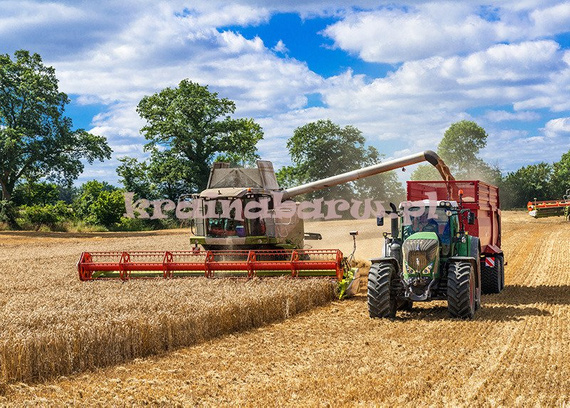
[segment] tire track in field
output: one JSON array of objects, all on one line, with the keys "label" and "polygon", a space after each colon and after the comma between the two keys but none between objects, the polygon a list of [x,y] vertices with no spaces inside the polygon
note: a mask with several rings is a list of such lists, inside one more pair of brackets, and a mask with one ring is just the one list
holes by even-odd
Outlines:
[{"label": "tire track in field", "polygon": [[[515,247],[509,258],[509,264],[506,268],[506,290],[499,295],[488,295],[483,298],[483,308],[493,309],[492,313],[497,317],[503,313],[501,309],[506,310],[513,306],[517,307],[518,302],[514,299],[505,303],[505,300],[512,297],[512,289],[508,286],[513,283],[529,285],[537,278],[531,269],[530,265],[541,265],[538,269],[543,270],[547,269],[551,262],[551,255],[554,245],[555,239],[545,239],[550,236],[542,229],[531,229],[531,234],[511,234],[504,242],[504,248]],[[482,392],[502,368],[506,361],[512,361],[509,357],[510,353],[525,337],[524,331],[516,321],[496,322],[491,321],[483,331],[493,333],[489,326],[500,326],[501,330],[493,334],[500,336],[501,341],[497,344],[496,339],[491,337],[486,341],[489,352],[488,360],[481,363],[479,369],[475,371],[465,383],[458,395],[466,396],[464,402],[470,404],[476,402]],[[478,315],[487,315],[488,310],[483,309]]]},{"label": "tire track in field", "polygon": [[[570,334],[567,324],[569,312],[568,300],[560,296],[561,292],[556,289],[563,282],[568,283],[568,262],[570,253],[569,246],[560,246],[559,242],[568,242],[569,236],[567,227],[551,231],[541,229],[539,234],[533,234],[526,240],[535,239],[532,251],[525,258],[523,266],[515,271],[514,282],[521,282],[513,293],[504,292],[504,299],[514,305],[521,303],[542,310],[542,315],[525,317],[522,325],[517,324],[503,352],[493,365],[479,375],[483,380],[471,391],[471,400],[476,399],[476,395],[485,395],[489,403],[507,406],[533,404],[550,406],[563,403],[568,400],[567,391],[570,387],[568,377],[570,366],[566,361],[560,361],[560,355],[564,355],[563,346],[569,342]],[[567,384],[549,393],[544,393],[544,383],[559,384]],[[545,296],[549,288],[556,292],[554,297]],[[501,295],[496,301],[501,302]]]}]

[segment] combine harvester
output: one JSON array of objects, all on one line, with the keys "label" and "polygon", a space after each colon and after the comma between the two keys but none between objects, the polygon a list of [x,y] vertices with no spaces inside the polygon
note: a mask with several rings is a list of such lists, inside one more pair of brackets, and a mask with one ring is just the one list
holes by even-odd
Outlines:
[{"label": "combine harvester", "polygon": [[[279,187],[271,161],[257,161],[257,168],[232,168],[226,163],[214,163],[208,182],[208,188],[199,194],[192,195],[192,202],[200,204],[202,216],[192,219],[194,237],[189,238],[194,249],[185,251],[133,251],[111,252],[83,252],[77,265],[80,279],[86,281],[97,279],[169,278],[197,276],[213,277],[260,277],[288,275],[294,277],[329,277],[338,281],[340,296],[351,292],[353,282],[358,282],[357,272],[338,249],[304,249],[304,239],[320,239],[320,234],[305,234],[303,219],[298,216],[299,204],[292,201],[293,197],[426,161],[436,167],[445,181],[454,180],[444,162],[432,150],[374,165],[284,190]],[[266,211],[263,217],[253,218],[244,216],[245,207],[251,202],[267,204]],[[278,197],[279,203],[273,201]]]},{"label": "combine harvester", "polygon": [[528,202],[527,207],[530,216],[537,218],[543,218],[557,216],[564,216],[566,220],[570,221],[570,189],[568,189],[562,200],[538,201],[536,199]]}]

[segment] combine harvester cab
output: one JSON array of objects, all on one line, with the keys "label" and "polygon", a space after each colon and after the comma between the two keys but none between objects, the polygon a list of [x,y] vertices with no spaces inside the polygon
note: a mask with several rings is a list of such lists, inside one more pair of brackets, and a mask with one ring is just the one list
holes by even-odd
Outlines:
[{"label": "combine harvester cab", "polygon": [[[454,181],[408,181],[407,186],[407,202],[401,204],[399,212],[394,206],[391,215],[391,234],[385,234],[384,257],[372,259],[368,288],[368,309],[371,317],[394,317],[398,309],[410,309],[415,301],[447,300],[449,313],[452,317],[471,318],[480,306],[482,293],[498,293],[504,288],[504,257],[501,248],[501,216],[499,205],[498,188],[480,181]],[[378,224],[383,225],[383,219],[378,219]]]},{"label": "combine harvester cab", "polygon": [[279,276],[332,278],[338,282],[340,297],[353,294],[358,290],[360,280],[357,268],[353,268],[339,249],[304,249],[304,239],[319,239],[320,235],[316,233],[305,233],[303,220],[298,213],[299,204],[294,201],[294,197],[425,161],[435,166],[445,180],[453,179],[447,167],[434,152],[427,151],[398,159],[374,165],[284,190],[277,183],[272,163],[267,161],[257,161],[257,168],[232,168],[226,163],[214,163],[210,174],[207,189],[191,196],[194,209],[193,234],[190,241],[194,248],[188,251],[134,251],[112,252],[84,252],[78,263],[80,280],[108,279],[165,278],[194,276],[217,277],[258,277]]}]

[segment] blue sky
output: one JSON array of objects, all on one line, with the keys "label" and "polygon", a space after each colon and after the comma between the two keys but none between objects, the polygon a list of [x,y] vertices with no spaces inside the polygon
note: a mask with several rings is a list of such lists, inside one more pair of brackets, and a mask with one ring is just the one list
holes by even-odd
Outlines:
[{"label": "blue sky", "polygon": [[339,124],[357,126],[369,142],[389,159],[436,147],[447,127],[460,119],[474,120],[486,129],[490,137],[481,157],[507,172],[539,161],[554,162],[570,148],[570,3],[561,1],[507,0],[498,2],[458,1],[439,2],[412,0],[407,2],[298,0],[284,2],[272,0],[213,1],[156,1],[138,0],[85,2],[71,1],[0,1],[0,53],[9,54],[20,48],[41,54],[46,64],[54,66],[62,89],[73,101],[66,111],[76,126],[107,137],[114,152],[112,160],[88,166],[78,182],[95,179],[117,183],[117,159],[123,156],[145,158],[144,141],[138,130],[144,125],[134,110],[140,98],[189,78],[236,102],[238,116],[252,117],[264,127],[265,138],[259,145],[260,155],[279,167],[290,163],[284,146],[296,127],[320,119],[330,119]]}]

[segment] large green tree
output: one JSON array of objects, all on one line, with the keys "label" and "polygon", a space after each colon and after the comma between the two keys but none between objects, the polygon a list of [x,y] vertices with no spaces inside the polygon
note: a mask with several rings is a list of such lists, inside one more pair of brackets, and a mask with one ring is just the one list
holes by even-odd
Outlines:
[{"label": "large green tree", "polygon": [[124,186],[126,191],[135,193],[135,198],[155,199],[162,198],[167,198],[174,201],[178,200],[180,196],[193,190],[193,185],[188,185],[185,181],[186,177],[184,164],[186,159],[174,150],[161,151],[153,147],[150,157],[144,161],[138,161],[137,159],[127,157],[120,159],[121,163],[117,168],[117,172],[120,177],[119,180]]},{"label": "large green tree", "polygon": [[[448,166],[456,179],[478,179],[492,183],[498,183],[501,178],[501,171],[496,167],[491,166],[478,157],[480,150],[486,146],[488,136],[485,130],[476,123],[472,121],[463,120],[454,123],[447,129],[437,148],[437,152]],[[432,166],[428,164],[424,164],[417,167],[411,176],[412,180],[440,180],[441,177],[436,169]]]},{"label": "large green tree", "polygon": [[438,146],[438,152],[449,167],[456,172],[461,172],[470,173],[479,167],[481,161],[478,157],[479,151],[486,146],[488,136],[485,130],[474,122],[466,120],[462,120],[451,125],[445,132],[442,140]]},{"label": "large green tree", "polygon": [[82,129],[72,130],[72,120],[64,115],[64,110],[69,101],[67,95],[59,90],[54,68],[45,66],[40,56],[24,50],[15,51],[14,60],[7,54],[0,56],[0,182],[3,200],[10,200],[17,182],[23,179],[35,181],[43,177],[69,183],[77,178],[84,168],[83,159],[90,163],[96,160],[110,159],[111,150],[104,137],[93,135]]},{"label": "large green tree", "polygon": [[[291,187],[298,184],[314,181],[374,164],[380,162],[381,156],[375,147],[365,146],[365,140],[360,130],[352,126],[341,127],[329,120],[319,120],[297,128],[287,143],[293,165],[282,168],[277,174],[281,187]],[[394,172],[389,172],[351,183],[343,184],[325,189],[315,193],[308,198],[322,197],[326,200],[345,198],[387,200],[399,201],[404,195],[402,186]]]},{"label": "large green tree", "polygon": [[[200,191],[206,187],[212,162],[218,159],[227,160],[238,163],[251,162],[257,158],[256,143],[264,137],[261,127],[250,118],[230,118],[236,108],[234,102],[226,98],[219,98],[217,93],[209,91],[207,86],[203,86],[188,80],[182,80],[176,88],[166,88],[156,94],[144,97],[138,105],[137,113],[148,122],[141,130],[148,142],[146,146],[147,150],[157,149],[161,151],[162,159],[167,160],[170,174],[176,173],[182,178],[180,182],[191,191],[185,192]],[[172,184],[173,180],[169,180],[173,192],[177,187]],[[177,161],[176,167],[173,160]]]}]

